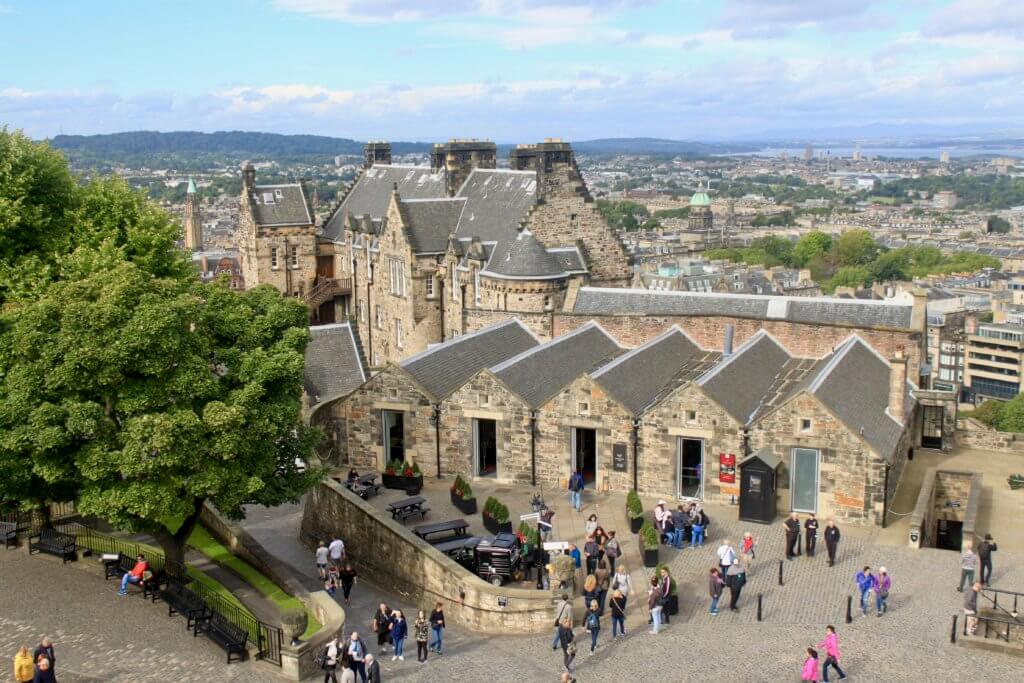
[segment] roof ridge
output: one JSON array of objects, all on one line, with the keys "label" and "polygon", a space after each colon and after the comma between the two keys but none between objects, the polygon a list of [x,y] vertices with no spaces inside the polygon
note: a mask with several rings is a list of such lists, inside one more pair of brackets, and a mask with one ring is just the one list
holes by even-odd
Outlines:
[{"label": "roof ridge", "polygon": [[[668,339],[674,334],[680,334],[689,341],[693,341],[676,325],[672,325],[664,332],[649,341],[630,350],[626,353],[619,356],[601,367],[595,372],[590,375],[593,379],[596,379],[623,362],[638,355],[640,353]],[[698,345],[698,349],[702,350]]]},{"label": "roof ridge", "polygon": [[695,380],[695,384],[702,387],[714,376],[720,371],[729,365],[743,353],[763,338],[769,338],[789,356],[788,352],[764,329],[760,329],[742,344],[723,362],[718,363],[717,365],[709,370],[703,375]]},{"label": "roof ridge", "polygon": [[512,365],[541,350],[551,348],[571,338],[591,329],[596,328],[618,345],[618,344],[595,320],[590,320],[574,330],[570,332],[550,340],[532,348],[524,351],[490,368],[492,372],[496,374],[506,369]]},{"label": "roof ridge", "polygon": [[531,334],[536,339],[536,335],[524,324],[517,318],[510,318],[470,333],[461,335],[455,338],[438,344],[399,362],[398,367],[404,368],[416,361],[429,356],[436,352],[453,347],[465,341],[496,330],[513,323],[518,324]]},{"label": "roof ridge", "polygon": [[749,294],[725,292],[699,292],[684,290],[654,290],[643,288],[619,288],[586,286],[581,287],[581,291],[594,291],[602,293],[635,294],[640,294],[682,298],[685,297],[718,299],[749,299],[761,301],[787,301],[787,306],[792,303],[810,302],[835,304],[849,306],[858,305],[889,306],[905,308],[912,308],[912,303],[900,302],[892,300],[865,300],[841,299],[833,297],[809,297],[786,295]]}]

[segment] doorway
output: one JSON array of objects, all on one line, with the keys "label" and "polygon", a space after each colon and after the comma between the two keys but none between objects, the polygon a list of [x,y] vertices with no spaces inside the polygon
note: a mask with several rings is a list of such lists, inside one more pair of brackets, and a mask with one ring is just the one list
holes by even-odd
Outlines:
[{"label": "doorway", "polygon": [[382,410],[383,451],[387,462],[395,460],[404,462],[405,458],[404,435],[404,413],[400,411]]},{"label": "doorway", "polygon": [[923,406],[921,429],[921,444],[923,448],[941,449],[943,444],[944,408],[941,406]]},{"label": "doorway", "polygon": [[574,470],[581,470],[585,484],[591,486],[596,483],[597,465],[597,456],[596,433],[594,429],[575,427],[572,430],[572,452],[573,456],[572,465]]},{"label": "doorway", "polygon": [[497,473],[497,456],[496,421],[491,419],[473,419],[474,462],[477,476],[486,477],[495,477]]},{"label": "doorway", "polygon": [[793,448],[790,471],[791,497],[791,510],[801,512],[817,512],[817,502],[819,481],[819,451],[815,449]]},{"label": "doorway", "polygon": [[317,255],[317,275],[318,279],[330,279],[334,278],[334,255]]},{"label": "doorway", "polygon": [[953,550],[958,552],[962,550],[963,523],[959,521],[942,519],[936,520],[936,538],[935,547],[939,549]]},{"label": "doorway", "polygon": [[677,442],[677,448],[676,493],[679,498],[691,498],[702,500],[703,489],[702,484],[702,479],[704,452],[704,441],[700,439],[680,437]]}]

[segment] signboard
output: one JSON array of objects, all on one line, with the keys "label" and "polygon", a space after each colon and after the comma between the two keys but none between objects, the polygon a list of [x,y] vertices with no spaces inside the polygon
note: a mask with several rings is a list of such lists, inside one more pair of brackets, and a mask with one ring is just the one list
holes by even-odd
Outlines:
[{"label": "signboard", "polygon": [[720,453],[719,479],[721,483],[735,483],[736,469],[736,458],[735,454],[729,453]]},{"label": "signboard", "polygon": [[624,472],[628,471],[627,446],[625,443],[615,443],[613,446],[612,460],[613,470],[617,472]]},{"label": "signboard", "polygon": [[569,543],[564,541],[552,541],[548,542],[543,542],[543,549],[547,551],[563,551],[568,549]]},{"label": "signboard", "polygon": [[508,605],[508,596],[497,596],[497,603],[499,608],[506,608]]}]

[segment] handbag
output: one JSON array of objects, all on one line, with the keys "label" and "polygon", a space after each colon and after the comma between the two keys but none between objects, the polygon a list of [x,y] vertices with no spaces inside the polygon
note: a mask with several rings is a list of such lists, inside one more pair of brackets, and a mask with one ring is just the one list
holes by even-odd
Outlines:
[{"label": "handbag", "polygon": [[571,657],[575,656],[577,652],[577,648],[574,640],[567,645],[566,650],[567,654]]}]

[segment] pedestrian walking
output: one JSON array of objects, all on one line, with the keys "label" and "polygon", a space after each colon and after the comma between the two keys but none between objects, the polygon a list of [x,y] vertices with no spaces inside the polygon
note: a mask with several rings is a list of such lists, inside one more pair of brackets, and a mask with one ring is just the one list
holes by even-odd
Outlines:
[{"label": "pedestrian walking", "polygon": [[813,648],[809,646],[806,650],[806,658],[803,664],[801,676],[801,681],[807,681],[817,683],[819,679],[818,673],[819,669],[818,664],[818,652]]},{"label": "pedestrian walking", "polygon": [[48,660],[44,657],[37,662],[33,675],[32,683],[56,683],[56,680],[53,668]]},{"label": "pedestrian walking", "polygon": [[598,527],[598,519],[596,515],[592,513],[588,518],[585,524],[585,534],[587,537],[594,536]]},{"label": "pedestrian walking", "polygon": [[711,568],[709,575],[709,592],[711,599],[709,614],[714,615],[718,615],[718,602],[723,592],[724,584],[720,568]]},{"label": "pedestrian walking", "polygon": [[34,676],[34,664],[32,655],[26,646],[23,645],[16,654],[13,661],[14,678],[17,683],[31,683]]},{"label": "pedestrian walking", "polygon": [[377,643],[379,654],[385,654],[387,651],[392,622],[392,611],[384,602],[380,604],[372,619],[372,627],[377,636]]},{"label": "pedestrian walking", "polygon": [[977,553],[981,564],[980,576],[981,582],[986,586],[990,585],[992,570],[992,553],[997,551],[997,545],[990,533],[986,533],[982,542],[979,543]]},{"label": "pedestrian walking", "polygon": [[804,524],[806,553],[808,558],[813,557],[815,552],[817,536],[819,524],[814,513],[810,513]]},{"label": "pedestrian walking", "polygon": [[604,558],[599,557],[594,571],[594,575],[596,580],[596,587],[597,599],[599,607],[599,614],[603,616],[604,611],[610,585],[610,573],[607,562]]},{"label": "pedestrian walking", "polygon": [[871,572],[870,566],[864,566],[863,570],[859,572],[855,576],[855,580],[860,596],[860,604],[863,616],[867,616],[868,601],[871,591],[877,587],[876,578]]},{"label": "pedestrian walking", "polygon": [[558,634],[558,641],[563,652],[563,664],[566,672],[572,673],[574,660],[577,652],[577,648],[573,631],[573,623],[567,616],[560,624]]},{"label": "pedestrian walking", "polygon": [[363,683],[367,682],[367,669],[368,663],[373,661],[373,655],[369,653],[365,643],[359,636],[358,632],[351,632],[346,654],[348,655],[348,665],[353,674],[358,673]]},{"label": "pedestrian walking", "polygon": [[800,522],[797,512],[791,512],[790,516],[783,524],[785,531],[785,558],[790,561],[795,555],[795,547],[799,537],[800,529]]},{"label": "pedestrian walking", "polygon": [[337,683],[338,680],[336,674],[342,650],[337,635],[333,639],[326,644],[323,659],[323,664],[324,676],[323,683]]},{"label": "pedestrian walking", "polygon": [[590,633],[591,638],[590,655],[594,654],[601,626],[600,621],[599,606],[597,600],[590,602],[588,611],[586,615],[585,626],[586,630]]},{"label": "pedestrian walking", "polygon": [[372,654],[368,654],[365,665],[366,677],[364,680],[365,683],[381,683],[380,663]]},{"label": "pedestrian walking", "polygon": [[585,559],[586,572],[589,576],[594,573],[599,553],[599,547],[592,533],[586,537],[583,551]]},{"label": "pedestrian walking", "polygon": [[419,662],[426,662],[428,654],[428,642],[430,627],[430,623],[424,610],[419,610],[417,616],[417,618],[414,624],[414,634],[417,645],[417,658]]},{"label": "pedestrian walking", "polygon": [[730,591],[730,604],[729,606],[731,611],[739,611],[737,605],[742,589],[746,582],[746,575],[738,558],[736,559],[728,570],[725,581]]},{"label": "pedestrian walking", "polygon": [[585,483],[581,472],[578,468],[571,476],[568,483],[568,487],[570,494],[570,501],[572,506],[576,512],[581,512],[582,496],[585,487]]},{"label": "pedestrian walking", "polygon": [[613,640],[617,637],[616,633],[620,633],[623,638],[626,634],[624,626],[627,599],[621,590],[614,590],[609,603],[611,616],[612,628],[612,636]]},{"label": "pedestrian walking", "polygon": [[620,544],[616,537],[616,533],[613,529],[608,532],[608,539],[605,544],[605,556],[608,561],[610,570],[613,574],[616,570],[616,560],[620,557],[622,553]]},{"label": "pedestrian walking", "polygon": [[325,543],[322,540],[318,545],[315,552],[315,562],[318,572],[319,579],[326,582],[327,576],[328,549]]},{"label": "pedestrian walking", "polygon": [[672,584],[672,580],[667,566],[662,566],[659,573],[659,587],[661,594],[661,603],[663,607],[661,615],[662,624],[667,626],[670,622],[670,612],[668,608],[668,604],[670,600]]},{"label": "pedestrian walking", "polygon": [[597,579],[592,573],[586,577],[584,582],[583,591],[584,605],[588,607],[591,601],[597,601]]},{"label": "pedestrian walking", "polygon": [[650,611],[652,627],[650,633],[656,635],[660,632],[661,620],[664,604],[657,576],[650,579],[650,586],[648,592],[648,606]]},{"label": "pedestrian walking", "polygon": [[965,627],[968,635],[975,635],[977,627],[977,609],[978,596],[982,588],[981,582],[974,582],[969,588],[964,603]]},{"label": "pedestrian walking", "polygon": [[718,548],[716,552],[718,559],[721,574],[725,575],[737,557],[729,539],[724,539]]},{"label": "pedestrian walking", "polygon": [[741,554],[744,560],[744,566],[749,572],[749,567],[752,560],[756,558],[755,550],[756,546],[755,540],[751,532],[744,532],[741,547]]},{"label": "pedestrian walking", "polygon": [[33,652],[33,662],[38,663],[40,656],[45,656],[49,663],[49,670],[55,673],[55,655],[53,641],[45,636]]},{"label": "pedestrian walking", "polygon": [[357,578],[357,572],[347,560],[339,572],[339,576],[343,592],[345,605],[350,605],[350,595]]},{"label": "pedestrian walking", "polygon": [[616,569],[610,585],[612,591],[621,591],[624,596],[635,596],[635,592],[631,578],[624,564],[620,564]]},{"label": "pedestrian walking", "polygon": [[445,627],[445,620],[442,602],[438,601],[430,615],[429,619],[433,635],[433,639],[430,643],[430,648],[438,655],[442,655],[442,633]]},{"label": "pedestrian walking", "polygon": [[876,604],[877,616],[880,617],[887,612],[887,603],[892,583],[891,578],[887,571],[886,567],[883,566],[879,568],[879,573],[875,578]]},{"label": "pedestrian walking", "polygon": [[975,573],[978,563],[977,556],[973,551],[971,542],[967,541],[964,545],[963,551],[961,555],[961,571],[960,582],[957,590],[962,593],[965,583],[970,587],[974,582]]},{"label": "pedestrian walking", "polygon": [[342,540],[336,535],[335,535],[328,547],[328,554],[330,563],[336,567],[340,567],[342,563],[342,559],[345,554],[345,546]]},{"label": "pedestrian walking", "polygon": [[840,532],[838,527],[836,526],[834,518],[829,518],[826,524],[826,528],[824,532],[824,537],[828,558],[828,566],[834,566],[837,549],[840,538]]},{"label": "pedestrian walking", "polygon": [[839,680],[845,679],[846,675],[839,666],[840,654],[837,634],[834,625],[828,625],[826,628],[826,634],[824,640],[816,646],[823,649],[826,655],[824,663],[822,667],[822,679],[825,683],[829,683],[829,668],[832,667],[839,675]]},{"label": "pedestrian walking", "polygon": [[691,521],[691,547],[703,547],[705,534],[707,517],[701,509],[696,509],[696,514]]},{"label": "pedestrian walking", "polygon": [[555,607],[555,615],[554,619],[555,633],[552,643],[552,650],[556,650],[560,646],[561,640],[561,631],[563,623],[567,618],[571,626],[573,622],[573,608],[572,604],[569,600],[568,594],[564,593],[561,596],[561,600]]},{"label": "pedestrian walking", "polygon": [[408,625],[401,610],[395,610],[391,625],[391,638],[394,648],[394,654],[391,661],[399,660],[404,661],[404,643],[408,633]]}]

